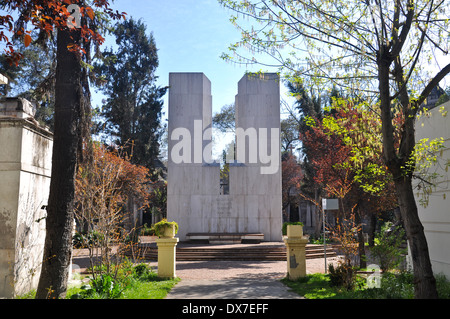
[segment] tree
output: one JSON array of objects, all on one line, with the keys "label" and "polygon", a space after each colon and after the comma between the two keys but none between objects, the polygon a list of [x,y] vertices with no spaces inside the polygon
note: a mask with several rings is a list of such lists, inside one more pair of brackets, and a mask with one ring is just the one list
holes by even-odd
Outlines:
[{"label": "tree", "polygon": [[234,134],[235,130],[235,107],[234,103],[232,104],[224,105],[218,113],[214,114],[212,121],[214,127],[218,128],[222,133],[233,132]]},{"label": "tree", "polygon": [[333,112],[326,112],[320,121],[311,117],[306,120],[310,129],[300,135],[304,145],[309,148],[315,148],[315,152],[310,154],[311,163],[316,174],[314,179],[328,195],[341,199],[341,212],[346,215],[354,213],[354,219],[358,226],[358,235],[360,259],[360,267],[365,269],[365,257],[364,240],[362,232],[362,218],[366,216],[377,215],[396,207],[395,198],[391,195],[393,191],[393,185],[391,176],[382,162],[381,144],[376,137],[382,125],[369,113],[365,112],[361,107],[345,100],[335,99],[333,106]]},{"label": "tree", "polygon": [[[280,124],[281,130],[281,144],[282,152],[288,152],[291,148],[295,146],[298,139],[298,120],[291,114],[286,118],[281,120]],[[223,106],[220,111],[215,114],[212,119],[212,123],[214,127],[218,129],[222,133],[235,133],[235,104],[229,104]]]},{"label": "tree", "polygon": [[[129,155],[125,154],[120,150],[109,150],[102,144],[95,142],[84,143],[84,150],[92,159],[81,164],[78,168],[76,182],[76,211],[75,215],[79,223],[87,228],[88,236],[94,234],[98,235],[96,239],[100,252],[100,256],[95,256],[93,245],[87,245],[95,281],[97,275],[94,266],[96,266],[100,273],[104,272],[102,265],[106,267],[106,274],[115,274],[119,264],[118,260],[121,256],[120,249],[114,257],[111,252],[112,244],[118,242],[121,247],[125,241],[126,237],[133,233],[134,229],[126,229],[126,221],[129,216],[127,209],[128,198],[132,197],[138,201],[142,207],[148,206],[148,170],[144,167],[131,164]],[[98,257],[101,265],[94,265],[94,257]]]},{"label": "tree", "polygon": [[[5,42],[11,62],[18,64],[23,54],[14,50],[14,45],[5,33],[4,29],[23,39],[25,46],[29,46],[32,41],[31,33],[33,29],[39,32],[38,40],[44,42],[56,33],[56,55],[54,135],[52,163],[52,175],[46,222],[46,236],[42,268],[36,298],[62,298],[66,295],[68,275],[72,252],[72,238],[74,214],[75,184],[75,177],[82,137],[86,135],[88,125],[90,96],[86,68],[82,67],[82,56],[89,62],[91,44],[101,44],[104,40],[98,32],[101,24],[99,16],[117,19],[124,17],[124,13],[114,12],[106,1],[94,0],[90,7],[87,1],[25,1],[10,1],[1,2],[1,7],[4,11],[17,13],[18,17],[15,21],[11,14],[0,16],[0,40]],[[98,9],[98,16],[93,10]]]},{"label": "tree", "polygon": [[299,205],[300,196],[292,196],[292,191],[295,190],[295,191],[299,190],[302,178],[301,168],[295,156],[288,152],[282,155],[282,207],[284,211],[291,204],[295,205]]},{"label": "tree", "polygon": [[[419,108],[431,91],[450,71],[450,63],[437,70],[430,69],[430,65],[436,66],[432,55],[447,54],[450,46],[447,40],[450,31],[447,13],[450,5],[446,0],[432,0],[414,1],[410,0],[345,2],[341,1],[260,1],[256,2],[246,1],[218,0],[221,4],[260,23],[261,27],[248,29],[238,25],[236,16],[231,19],[242,31],[242,41],[230,47],[238,63],[257,63],[258,59],[253,56],[246,58],[238,52],[238,47],[248,47],[254,52],[267,52],[280,67],[307,76],[324,84],[332,83],[346,89],[368,101],[372,111],[381,117],[384,161],[393,177],[401,213],[411,251],[414,273],[416,298],[437,298],[437,292],[429,255],[428,246],[414,196],[412,182],[414,167],[415,130],[414,125]],[[395,131],[392,115],[397,109],[402,113],[402,125]],[[223,58],[234,59],[231,55],[225,54]],[[397,136],[400,142],[396,148]],[[304,48],[308,48],[306,55]]]},{"label": "tree", "polygon": [[[306,133],[310,128],[307,121],[311,117],[320,120],[323,113],[322,106],[322,99],[319,94],[313,91],[307,92],[303,82],[299,77],[297,79],[287,82],[287,87],[291,95],[296,99],[295,103],[295,107],[299,114],[298,125],[298,134],[300,135]],[[318,197],[320,194],[320,190],[317,184],[314,180],[315,172],[311,163],[311,159],[316,151],[314,146],[310,147],[303,142],[301,146],[302,160],[301,167],[304,175],[303,182],[301,186],[301,190],[305,195],[318,201]],[[315,214],[319,214],[317,210]]]},{"label": "tree", "polygon": [[287,118],[281,120],[280,126],[281,128],[281,149],[282,153],[290,152],[298,147],[299,135],[298,137],[299,127],[299,123],[296,117],[290,114]]},{"label": "tree", "polygon": [[[0,89],[2,95],[11,95],[25,98],[36,105],[36,110],[35,119],[42,125],[48,126],[53,131],[54,95],[55,86],[56,54],[56,46],[55,39],[50,39],[44,43],[32,42],[27,48],[21,40],[15,40],[16,46],[23,56],[17,64],[11,64],[8,56],[6,53],[0,56],[0,66],[4,75],[8,77],[9,81],[9,85],[2,86]],[[37,31],[31,34],[36,38],[38,37]]]},{"label": "tree", "polygon": [[159,152],[159,140],[165,128],[161,127],[161,116],[163,104],[162,98],[168,89],[155,86],[156,77],[155,73],[158,63],[157,48],[152,34],[146,35],[146,25],[140,20],[130,19],[117,25],[113,31],[118,47],[116,53],[111,49],[103,51],[103,63],[96,63],[96,69],[104,85],[100,87],[107,97],[101,115],[106,119],[102,126],[104,132],[117,137],[116,144],[123,147],[132,148],[133,157],[132,162],[146,167],[150,169],[154,168]]}]

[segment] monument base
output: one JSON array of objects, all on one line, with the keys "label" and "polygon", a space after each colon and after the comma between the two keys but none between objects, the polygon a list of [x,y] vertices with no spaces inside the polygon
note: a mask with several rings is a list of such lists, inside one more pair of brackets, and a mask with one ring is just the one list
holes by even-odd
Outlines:
[{"label": "monument base", "polygon": [[188,233],[185,238],[189,241],[206,242],[210,244],[230,244],[253,243],[259,243],[264,240],[264,234],[260,233]]}]

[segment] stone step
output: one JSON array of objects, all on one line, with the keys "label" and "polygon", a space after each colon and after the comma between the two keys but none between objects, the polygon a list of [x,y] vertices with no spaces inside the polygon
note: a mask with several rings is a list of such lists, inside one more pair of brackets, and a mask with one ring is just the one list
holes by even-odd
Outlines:
[{"label": "stone step", "polygon": [[245,242],[250,243],[250,242],[255,243],[259,243],[264,240],[264,234],[260,233],[188,233],[186,236],[188,242],[206,242],[210,244],[240,244]]},{"label": "stone step", "polygon": [[[213,260],[253,260],[276,261],[282,261],[286,260],[286,247],[273,247],[249,248],[245,247],[233,248],[208,248],[203,246],[201,247],[177,247],[177,253],[176,257],[177,261],[190,261]],[[317,245],[307,245],[305,251],[307,259],[324,258],[324,251],[323,246]],[[158,251],[156,247],[151,247],[146,250],[144,258],[150,260],[157,260]],[[327,257],[331,257],[336,256],[336,253],[332,247],[327,247]]]}]

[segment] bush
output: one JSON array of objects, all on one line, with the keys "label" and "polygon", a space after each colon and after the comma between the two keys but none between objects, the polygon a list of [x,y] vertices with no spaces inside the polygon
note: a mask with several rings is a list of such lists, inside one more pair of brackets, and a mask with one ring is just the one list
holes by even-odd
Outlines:
[{"label": "bush", "polygon": [[150,266],[144,263],[140,264],[134,266],[131,262],[125,259],[116,269],[117,271],[115,275],[107,273],[103,269],[102,275],[98,275],[95,279],[90,280],[89,284],[82,286],[78,292],[71,296],[71,299],[117,299],[123,297],[123,292],[139,286],[139,283],[161,281],[156,272],[154,272]]},{"label": "bush", "polygon": [[442,274],[437,274],[436,276],[435,274],[436,283],[438,294],[440,299],[450,299],[450,281]]},{"label": "bush", "polygon": [[153,271],[151,267],[144,263],[138,265],[133,268],[133,278],[143,281],[152,281],[157,280],[157,273]]},{"label": "bush", "polygon": [[402,227],[398,226],[393,226],[393,223],[387,222],[382,228],[380,232],[376,237],[376,242],[377,244],[373,247],[371,249],[372,256],[377,259],[380,268],[383,272],[387,272],[396,268],[400,265],[403,259],[404,254],[406,253],[406,249],[402,249],[401,247],[404,241],[405,232]]},{"label": "bush", "polygon": [[92,231],[86,234],[76,232],[73,238],[73,246],[78,249],[81,248],[89,248],[96,247],[100,246],[100,244],[104,237],[101,233],[94,231]]},{"label": "bush", "polygon": [[73,247],[77,249],[84,248],[84,240],[85,242],[84,236],[80,233],[78,232],[77,231],[73,237]]},{"label": "bush", "polygon": [[140,230],[140,235],[143,236],[153,236],[155,235],[155,231],[153,227],[148,227],[147,223],[146,225],[145,223],[142,228]]},{"label": "bush", "polygon": [[352,290],[355,286],[356,271],[349,265],[345,264],[341,264],[335,268],[333,264],[329,264],[329,270],[330,286],[339,287],[343,287],[348,290]]},{"label": "bush", "polygon": [[113,279],[110,275],[102,275],[94,279],[90,279],[90,284],[82,286],[80,292],[72,296],[72,299],[114,299],[119,298],[123,291],[124,290],[122,286],[118,281]]}]

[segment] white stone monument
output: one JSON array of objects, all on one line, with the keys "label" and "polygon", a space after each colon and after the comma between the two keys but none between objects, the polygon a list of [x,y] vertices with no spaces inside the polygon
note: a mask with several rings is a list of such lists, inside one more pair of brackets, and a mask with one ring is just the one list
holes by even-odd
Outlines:
[{"label": "white stone monument", "polygon": [[178,235],[181,241],[187,240],[190,234],[210,236],[214,234],[230,239],[230,235],[238,234],[243,238],[259,238],[251,235],[263,235],[263,241],[281,241],[282,214],[280,132],[280,102],[279,79],[278,74],[245,75],[238,84],[238,93],[236,97],[236,161],[230,163],[229,184],[229,195],[220,195],[220,164],[211,162],[212,150],[212,108],[211,83],[203,73],[171,73],[169,77],[169,143],[167,216],[170,221],[176,221],[179,225]]}]

